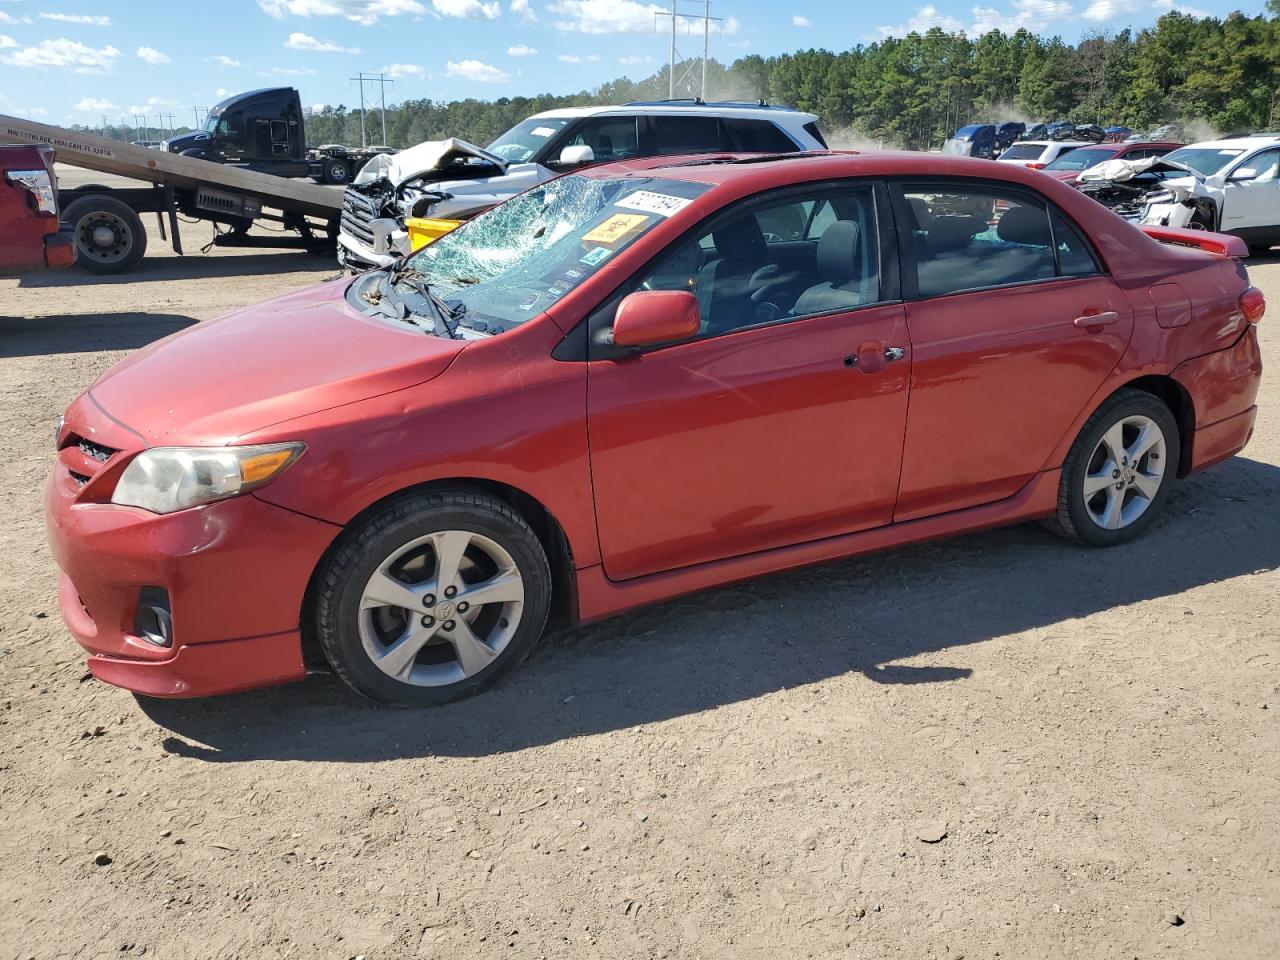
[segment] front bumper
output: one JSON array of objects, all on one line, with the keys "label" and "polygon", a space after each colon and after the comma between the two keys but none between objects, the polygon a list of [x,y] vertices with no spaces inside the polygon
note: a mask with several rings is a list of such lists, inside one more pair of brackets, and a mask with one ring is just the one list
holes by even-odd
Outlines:
[{"label": "front bumper", "polygon": [[[47,486],[46,511],[48,540],[60,570],[59,603],[67,628],[90,655],[88,666],[97,677],[150,696],[189,697],[231,692],[299,679],[304,676],[299,629],[303,599],[311,574],[340,528],[278,507],[248,495],[167,515],[101,502],[94,485],[80,486],[60,460]],[[172,646],[158,646],[143,639],[137,626],[137,610],[144,587],[166,590],[172,616]]]}]

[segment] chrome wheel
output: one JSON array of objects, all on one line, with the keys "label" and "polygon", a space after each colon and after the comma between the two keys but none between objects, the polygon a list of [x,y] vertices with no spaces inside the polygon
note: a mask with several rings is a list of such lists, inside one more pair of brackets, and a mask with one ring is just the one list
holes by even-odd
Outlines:
[{"label": "chrome wheel", "polygon": [[367,656],[382,672],[399,681],[418,686],[443,686],[471,677],[488,667],[511,641],[519,625],[525,602],[524,581],[513,557],[500,544],[480,534],[462,530],[446,530],[420,537],[403,545],[382,562],[369,579],[360,598],[358,632]]},{"label": "chrome wheel", "polygon": [[1160,426],[1151,418],[1141,415],[1131,415],[1117,421],[1103,435],[1090,457],[1083,482],[1083,498],[1088,516],[1099,527],[1106,530],[1120,530],[1132,524],[1147,511],[1164,483],[1167,459],[1166,438]]}]

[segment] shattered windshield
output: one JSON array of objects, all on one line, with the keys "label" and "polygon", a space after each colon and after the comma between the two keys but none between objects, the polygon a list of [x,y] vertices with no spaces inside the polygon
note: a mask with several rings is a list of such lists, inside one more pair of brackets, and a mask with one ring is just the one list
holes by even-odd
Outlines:
[{"label": "shattered windshield", "polygon": [[497,138],[487,147],[488,151],[510,162],[526,162],[553,136],[561,130],[570,122],[570,118],[532,118],[521,122]]},{"label": "shattered windshield", "polygon": [[1182,148],[1167,154],[1164,159],[1181,164],[1206,177],[1213,176],[1234,159],[1244,153],[1244,149],[1198,148]]},{"label": "shattered windshield", "polygon": [[710,189],[708,184],[648,177],[596,178],[572,175],[547,182],[496,207],[433,242],[407,261],[405,267],[424,278],[433,293],[458,312],[458,326],[482,333],[503,332],[537,315],[596,272],[645,233]]}]

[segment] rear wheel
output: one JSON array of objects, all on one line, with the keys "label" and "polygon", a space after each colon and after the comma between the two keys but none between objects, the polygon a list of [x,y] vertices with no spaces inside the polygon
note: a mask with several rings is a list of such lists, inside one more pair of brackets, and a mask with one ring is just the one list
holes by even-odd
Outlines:
[{"label": "rear wheel", "polygon": [[91,195],[74,200],[65,210],[62,219],[71,226],[77,253],[77,262],[88,271],[100,274],[111,274],[127,271],[143,259],[147,244],[147,234],[138,214],[121,201],[102,195]]},{"label": "rear wheel", "polygon": [[332,159],[326,159],[323,164],[323,181],[328,184],[344,184],[350,179],[350,167],[346,160]]},{"label": "rear wheel", "polygon": [[1178,469],[1180,445],[1177,423],[1168,407],[1156,396],[1129,388],[1114,395],[1087,421],[1063,464],[1057,513],[1044,524],[1059,535],[1094,546],[1110,546],[1126,542],[1140,535],[1155,519],[1166,500]]},{"label": "rear wheel", "polygon": [[412,705],[437,705],[479,692],[522,661],[542,634],[550,607],[551,577],[545,552],[529,525],[504,502],[474,493],[451,492],[418,495],[393,502],[354,529],[322,570],[314,612],[318,639],[335,670],[354,690],[378,702]]}]

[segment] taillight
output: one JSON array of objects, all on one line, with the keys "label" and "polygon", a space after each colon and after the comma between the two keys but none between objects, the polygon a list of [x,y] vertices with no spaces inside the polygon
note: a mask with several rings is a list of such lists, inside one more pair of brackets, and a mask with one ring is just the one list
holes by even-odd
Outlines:
[{"label": "taillight", "polygon": [[1242,313],[1250,323],[1257,324],[1264,314],[1266,305],[1265,298],[1261,290],[1251,286],[1240,296],[1239,305]]},{"label": "taillight", "polygon": [[10,170],[5,173],[6,182],[25,190],[28,194],[29,202],[38,215],[57,216],[56,193],[52,178],[46,169],[32,170]]},{"label": "taillight", "polygon": [[1042,169],[1046,166],[1046,163],[1038,162],[1032,162],[1027,164],[1028,169],[1033,169],[1037,170]]}]

